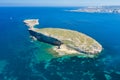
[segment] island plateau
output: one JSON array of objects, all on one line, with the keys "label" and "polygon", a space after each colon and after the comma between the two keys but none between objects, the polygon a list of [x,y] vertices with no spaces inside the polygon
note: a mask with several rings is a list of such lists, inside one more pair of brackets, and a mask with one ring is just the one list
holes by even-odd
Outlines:
[{"label": "island plateau", "polygon": [[35,28],[35,26],[39,24],[39,20],[37,19],[26,19],[28,20],[24,20],[24,22],[29,28],[28,30],[31,36],[35,39],[41,42],[43,42],[54,46],[51,49],[51,50],[55,56],[59,57],[69,55],[73,56],[74,55],[81,56],[90,57],[94,57],[98,55],[102,50],[102,45],[97,42],[97,41],[90,37],[84,34],[77,31],[70,30],[66,29],[56,28]]}]

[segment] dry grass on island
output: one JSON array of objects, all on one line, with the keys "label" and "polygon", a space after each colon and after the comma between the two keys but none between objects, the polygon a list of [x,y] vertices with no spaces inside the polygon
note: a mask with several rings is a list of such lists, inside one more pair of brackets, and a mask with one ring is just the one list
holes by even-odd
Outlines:
[{"label": "dry grass on island", "polygon": [[93,54],[93,55],[101,52],[102,48],[102,47],[97,41],[86,35],[82,33],[75,31],[63,29],[57,28],[45,28],[39,29],[35,28],[35,31],[46,35],[49,36],[53,37],[58,39],[64,43],[61,47],[61,49],[54,49],[58,52],[59,52],[61,51],[69,54],[74,53],[79,53],[81,52],[86,53]]}]

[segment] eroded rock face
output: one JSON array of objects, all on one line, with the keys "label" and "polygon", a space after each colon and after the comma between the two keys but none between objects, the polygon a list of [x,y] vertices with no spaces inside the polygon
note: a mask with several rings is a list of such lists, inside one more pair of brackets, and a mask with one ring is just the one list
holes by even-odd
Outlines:
[{"label": "eroded rock face", "polygon": [[57,52],[58,54],[56,55],[61,56],[74,54],[76,55],[80,55],[81,53],[85,55],[94,55],[99,54],[102,50],[102,45],[100,45],[97,41],[90,37],[82,33],[76,31],[64,29],[56,28],[41,28],[43,29],[34,28],[34,26],[39,24],[38,20],[32,19],[28,20],[24,20],[24,22],[29,28],[29,33],[36,38],[37,38],[37,40],[42,42],[50,44],[56,46],[60,46],[57,48],[54,47],[53,50]]},{"label": "eroded rock face", "polygon": [[61,41],[55,38],[49,36],[43,35],[45,34],[39,33],[37,32],[32,30],[28,30],[31,35],[35,37],[38,41],[44,42],[55,46],[59,46],[63,43]]}]

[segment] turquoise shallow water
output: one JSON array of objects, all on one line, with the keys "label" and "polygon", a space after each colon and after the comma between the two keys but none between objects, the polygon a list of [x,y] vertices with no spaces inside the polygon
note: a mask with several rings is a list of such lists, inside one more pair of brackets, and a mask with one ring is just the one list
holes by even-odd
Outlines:
[{"label": "turquoise shallow water", "polygon": [[[120,14],[111,14],[85,13],[81,13],[67,12],[64,10],[73,9],[77,9],[75,8],[63,8],[36,7],[38,8],[32,7],[27,8],[21,7],[12,8],[6,7],[1,7],[0,10],[0,63],[0,80],[119,80],[120,78],[120,51],[119,53],[120,45]],[[32,40],[28,37],[30,36],[27,30],[27,27],[24,25],[23,20],[29,18],[37,18],[40,20],[40,24],[38,28],[50,27],[57,28],[62,28],[80,31],[94,38],[103,45],[104,50],[98,58],[90,59],[91,58],[70,57],[53,58],[53,55],[51,55],[49,50],[51,46],[51,45],[46,44],[39,42],[32,42]]]}]

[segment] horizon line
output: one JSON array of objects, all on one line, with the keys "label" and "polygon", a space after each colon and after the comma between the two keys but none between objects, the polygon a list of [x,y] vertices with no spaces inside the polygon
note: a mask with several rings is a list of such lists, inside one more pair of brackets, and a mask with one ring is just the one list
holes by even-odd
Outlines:
[{"label": "horizon line", "polygon": [[75,6],[45,6],[47,5],[43,6],[36,6],[32,5],[34,6],[26,5],[16,5],[18,6],[14,5],[7,6],[5,5],[0,5],[0,7],[93,7],[106,6],[117,6],[115,7],[119,6],[120,6],[120,5],[96,5],[90,6],[92,5],[87,5]]}]

